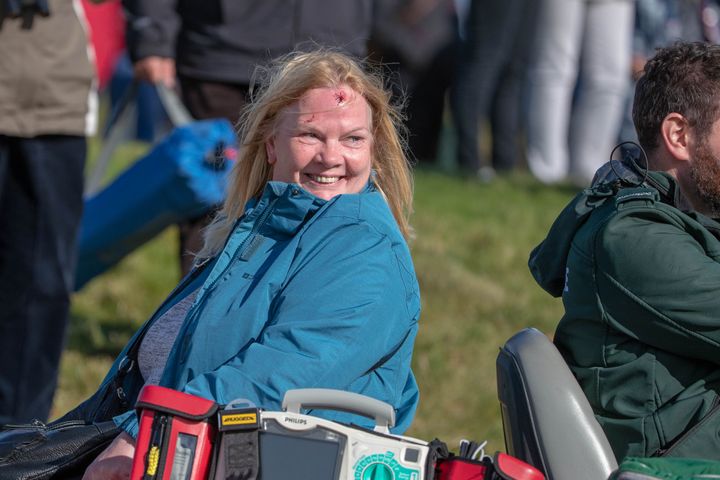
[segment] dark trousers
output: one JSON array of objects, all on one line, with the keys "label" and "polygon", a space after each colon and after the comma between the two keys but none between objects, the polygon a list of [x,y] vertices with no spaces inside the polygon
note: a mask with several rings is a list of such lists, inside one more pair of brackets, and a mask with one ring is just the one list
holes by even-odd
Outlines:
[{"label": "dark trousers", "polygon": [[83,174],[86,152],[85,137],[69,136],[44,136],[27,139],[0,135],[0,424],[26,422],[35,419],[46,420],[49,414],[57,381],[59,361],[64,342],[69,306],[69,296],[73,286],[76,257],[76,241],[82,209]]},{"label": "dark trousers", "polygon": [[443,46],[437,53],[424,71],[417,75],[416,81],[410,90],[407,105],[407,125],[409,133],[409,146],[414,159],[420,163],[427,164],[436,162],[444,113],[446,93],[453,80],[457,42],[453,41]]},{"label": "dark trousers", "polygon": [[460,167],[469,171],[477,171],[482,165],[478,139],[480,120],[485,119],[490,121],[492,140],[492,154],[491,165],[498,170],[509,170],[514,166],[519,155],[518,137],[521,130],[520,115],[525,83],[530,38],[531,40],[534,0],[494,0],[488,1],[472,0],[466,23],[465,35],[459,56],[458,71],[451,92],[451,105],[458,138],[458,162]]},{"label": "dark trousers", "polygon": [[[181,76],[180,81],[183,102],[193,117],[199,120],[217,118],[226,118],[234,125],[238,122],[241,111],[248,101],[248,85],[199,80]],[[195,255],[203,246],[203,230],[212,219],[216,211],[215,209],[203,215],[179,224],[180,258],[181,275],[185,276],[190,270],[193,264]]]}]

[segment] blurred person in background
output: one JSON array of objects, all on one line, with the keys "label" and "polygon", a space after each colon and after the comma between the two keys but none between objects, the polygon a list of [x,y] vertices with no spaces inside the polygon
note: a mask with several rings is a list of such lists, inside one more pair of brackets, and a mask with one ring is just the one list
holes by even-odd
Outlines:
[{"label": "blurred person in background", "polygon": [[[280,0],[122,0],[127,16],[127,47],[138,79],[174,87],[177,77],[183,102],[195,119],[226,118],[235,125],[247,100],[255,68],[282,54],[298,49],[311,49],[319,45],[338,47],[359,59],[365,56],[373,15],[373,0],[301,0],[290,3]],[[190,270],[195,254],[202,246],[202,230],[212,217],[211,213],[180,225],[180,263],[183,276]]]},{"label": "blurred person in background", "polygon": [[[457,159],[459,167],[468,175],[488,179],[492,178],[495,172],[507,172],[513,169],[521,156],[521,110],[524,106],[528,56],[535,14],[534,9],[536,4],[535,0],[472,0],[466,21],[457,68],[457,73],[451,93],[451,105],[458,143]],[[488,120],[491,134],[491,159],[482,159],[479,138],[483,120]]]},{"label": "blurred person in background", "polygon": [[436,162],[446,100],[446,94],[453,80],[458,41],[458,21],[455,2],[451,0],[375,0],[375,21],[369,47],[371,58],[388,66],[394,77],[391,82],[395,98],[405,100],[410,152],[414,160],[422,165]]},{"label": "blurred person in background", "polygon": [[543,183],[553,183],[569,180],[580,186],[588,185],[596,170],[608,160],[609,153],[616,142],[622,117],[628,80],[627,69],[630,64],[634,13],[634,0],[537,0],[537,20],[529,71],[529,95],[527,137],[527,160],[530,171]]},{"label": "blurred person in background", "polygon": [[96,120],[96,101],[93,70],[85,21],[80,0],[50,0],[24,1],[0,0],[0,226],[0,387],[0,424],[29,422],[34,419],[47,420],[57,381],[58,367],[68,319],[69,297],[73,289],[77,234],[82,211],[83,177],[86,154],[86,136],[94,132]]}]

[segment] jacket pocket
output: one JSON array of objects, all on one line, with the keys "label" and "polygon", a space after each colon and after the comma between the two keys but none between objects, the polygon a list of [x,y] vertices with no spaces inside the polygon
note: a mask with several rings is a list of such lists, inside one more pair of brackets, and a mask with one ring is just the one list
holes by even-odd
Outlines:
[{"label": "jacket pocket", "polygon": [[716,397],[710,410],[702,419],[670,444],[670,445],[657,451],[653,456],[670,457],[700,458],[720,460],[720,397]]}]

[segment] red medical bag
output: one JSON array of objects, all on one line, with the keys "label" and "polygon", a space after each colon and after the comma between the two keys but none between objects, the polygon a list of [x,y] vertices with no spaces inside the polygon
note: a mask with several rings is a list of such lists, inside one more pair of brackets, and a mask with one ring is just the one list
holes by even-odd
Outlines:
[{"label": "red medical bag", "polygon": [[498,451],[493,459],[486,457],[480,461],[462,457],[454,456],[439,460],[436,467],[437,480],[544,480],[544,475],[532,466],[518,459]]},{"label": "red medical bag", "polygon": [[213,401],[158,386],[145,386],[140,394],[136,406],[139,416],[139,431],[131,476],[131,480],[206,479],[209,472],[216,435],[215,419],[218,405]]}]

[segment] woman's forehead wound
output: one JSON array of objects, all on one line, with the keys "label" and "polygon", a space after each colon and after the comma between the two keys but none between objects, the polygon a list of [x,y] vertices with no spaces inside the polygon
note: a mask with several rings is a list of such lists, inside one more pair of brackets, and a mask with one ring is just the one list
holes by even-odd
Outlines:
[{"label": "woman's forehead wound", "polygon": [[346,92],[341,88],[337,88],[334,93],[335,99],[338,106],[342,105],[343,104],[347,101],[348,96]]},{"label": "woman's forehead wound", "polygon": [[[296,123],[305,124],[312,124],[316,119],[316,115],[339,110],[345,110],[355,105],[357,101],[361,101],[365,98],[347,86],[339,86],[337,87],[321,88],[312,90],[307,93],[298,101],[285,108],[281,113],[281,121],[278,123],[287,125]],[[368,104],[368,123],[372,125],[372,115]]]}]

